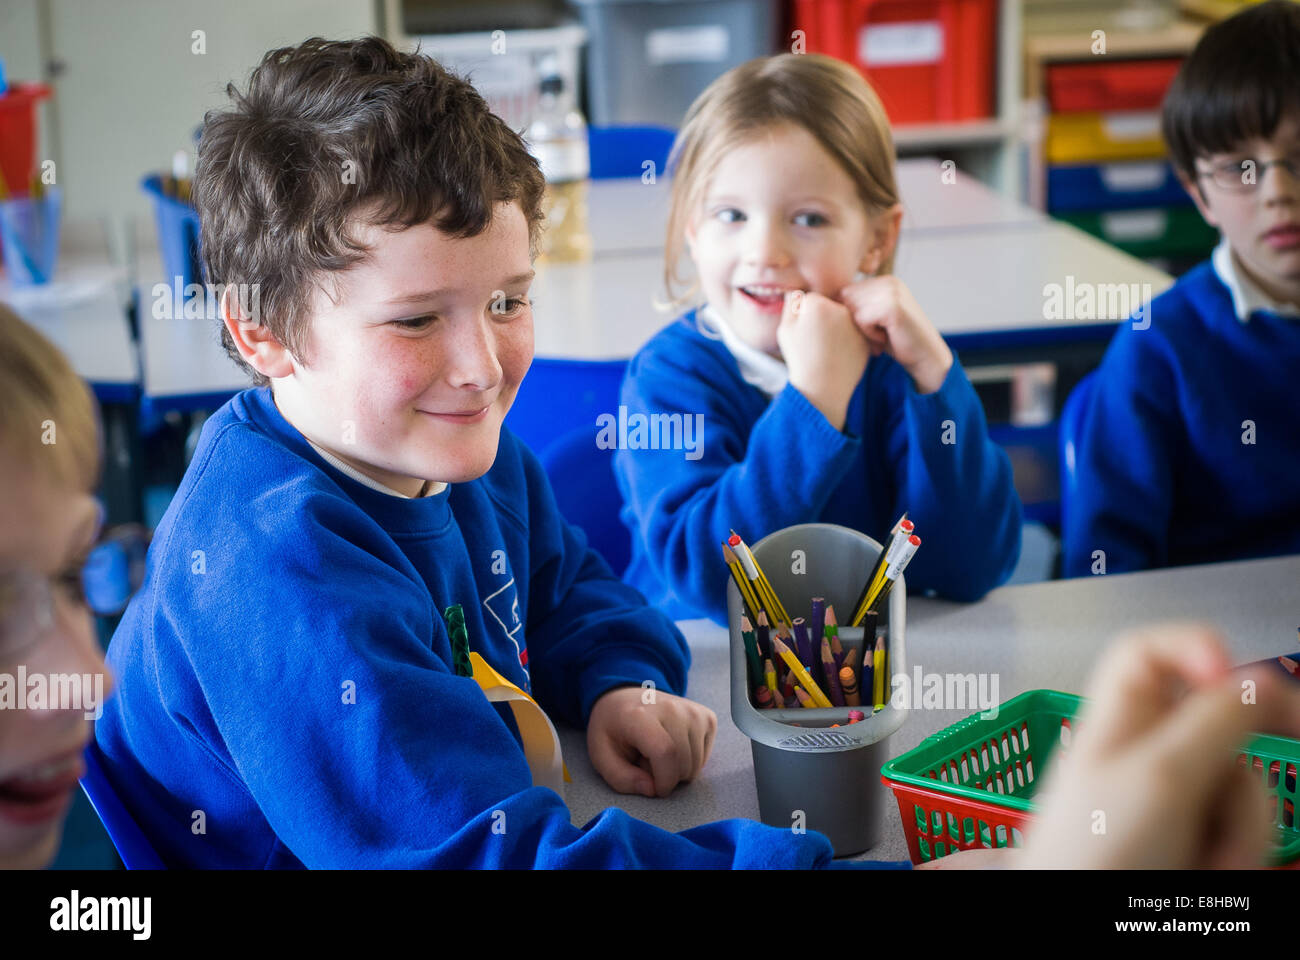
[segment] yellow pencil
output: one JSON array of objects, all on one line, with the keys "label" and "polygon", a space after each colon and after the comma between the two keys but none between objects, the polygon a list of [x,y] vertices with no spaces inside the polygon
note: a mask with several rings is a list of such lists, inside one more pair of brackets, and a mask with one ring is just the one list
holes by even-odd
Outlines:
[{"label": "yellow pencil", "polygon": [[883,709],[885,705],[884,700],[884,694],[885,654],[883,637],[877,637],[873,661],[873,702],[876,709]]},{"label": "yellow pencil", "polygon": [[747,575],[758,585],[760,595],[766,595],[766,599],[773,604],[773,614],[788,625],[792,625],[792,621],[780,601],[752,551],[733,529],[728,542],[734,549]]},{"label": "yellow pencil", "polygon": [[774,649],[790,668],[798,681],[805,689],[818,707],[831,708],[832,704],[813,680],[797,657],[781,639],[777,638],[772,640]]},{"label": "yellow pencil", "polygon": [[745,578],[740,564],[731,548],[723,543],[724,559],[731,571],[733,577],[744,601],[749,607],[751,613],[756,617],[762,609],[759,604],[751,585]]},{"label": "yellow pencil", "polygon": [[795,695],[802,708],[815,708],[816,705],[810,696],[800,686],[795,686]]}]

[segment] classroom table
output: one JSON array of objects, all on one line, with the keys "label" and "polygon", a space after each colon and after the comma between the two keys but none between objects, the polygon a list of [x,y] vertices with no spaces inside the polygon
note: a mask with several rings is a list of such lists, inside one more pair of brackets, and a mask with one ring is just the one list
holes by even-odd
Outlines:
[{"label": "classroom table", "polygon": [[252,385],[249,375],[226,354],[221,344],[219,320],[210,317],[194,318],[171,315],[166,309],[154,310],[155,287],[151,284],[138,286],[137,318],[140,335],[142,411],[147,419],[171,411],[185,412],[219,407],[234,394]]},{"label": "classroom table", "polygon": [[[1224,630],[1234,662],[1243,663],[1296,650],[1296,624],[1300,622],[1300,555],[1135,573],[1089,577],[999,588],[977,604],[966,605],[913,596],[908,598],[906,640],[909,671],[920,667],[924,673],[990,674],[997,677],[999,703],[1029,689],[1049,688],[1082,694],[1100,652],[1121,630],[1166,619],[1204,619]],[[580,827],[606,807],[617,806],[634,816],[674,832],[732,816],[759,819],[750,743],[731,720],[727,632],[708,620],[679,623],[693,653],[687,695],[717,712],[718,732],[712,754],[700,778],[663,799],[621,795],[609,788],[589,764],[584,731],[564,726],[559,727],[565,760],[573,780],[565,792],[573,823]],[[888,754],[894,758],[973,710],[912,710],[891,741]],[[908,856],[897,805],[890,795],[885,802],[881,841],[861,858],[901,860]]]},{"label": "classroom table", "polygon": [[[1044,219],[948,230],[914,230],[901,236],[894,271],[905,282],[936,327],[958,352],[1082,342],[1104,344],[1124,317],[1107,308],[1120,298],[1093,297],[1099,308],[1090,315],[1071,316],[1081,299],[1076,295],[1059,317],[1049,316],[1047,289],[1052,283],[1077,292],[1089,285],[1098,292],[1123,284],[1134,309],[1144,296],[1156,296],[1172,283],[1170,276],[1065,223]],[[677,313],[656,309],[656,302],[665,300],[662,258],[657,254],[634,254],[584,263],[546,264],[539,271],[533,286],[536,354],[583,359],[612,359],[630,356],[658,330],[673,320]]]},{"label": "classroom table", "polygon": [[76,372],[90,384],[102,402],[128,402],[132,400],[139,380],[139,371],[126,313],[130,292],[125,270],[94,257],[64,257],[60,261],[50,284],[35,286],[15,286],[4,272],[0,272],[0,301],[9,305],[25,320],[48,337],[68,358]]}]

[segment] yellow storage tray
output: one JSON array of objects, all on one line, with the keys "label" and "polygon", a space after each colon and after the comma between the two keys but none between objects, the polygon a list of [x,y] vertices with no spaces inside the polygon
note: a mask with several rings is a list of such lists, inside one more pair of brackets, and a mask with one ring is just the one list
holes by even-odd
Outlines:
[{"label": "yellow storage tray", "polygon": [[1135,112],[1104,112],[1053,114],[1048,117],[1046,149],[1048,162],[1055,164],[1098,163],[1116,161],[1162,158],[1167,152],[1160,130],[1160,113],[1156,111]]}]

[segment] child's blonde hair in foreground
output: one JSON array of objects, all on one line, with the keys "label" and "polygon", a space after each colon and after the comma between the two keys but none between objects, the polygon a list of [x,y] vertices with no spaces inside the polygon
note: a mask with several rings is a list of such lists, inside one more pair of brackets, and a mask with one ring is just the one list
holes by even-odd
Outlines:
[{"label": "child's blonde hair in foreground", "polygon": [[[688,223],[699,210],[714,169],[725,151],[767,129],[786,124],[802,127],[832,156],[849,175],[868,214],[873,216],[898,202],[894,163],[894,146],[886,113],[876,93],[856,70],[844,62],[819,54],[785,54],[747,61],[718,78],[693,102],[675,141],[668,165],[673,182],[665,255],[665,286],[673,308],[680,309],[694,294],[698,283],[676,293],[685,283],[678,271]],[[876,273],[887,274],[893,270],[892,250]]]},{"label": "child's blonde hair in foreground", "polygon": [[71,490],[93,492],[98,482],[101,459],[101,441],[95,402],[89,389],[54,345],[4,305],[0,303],[0,455],[30,466],[40,481]]}]

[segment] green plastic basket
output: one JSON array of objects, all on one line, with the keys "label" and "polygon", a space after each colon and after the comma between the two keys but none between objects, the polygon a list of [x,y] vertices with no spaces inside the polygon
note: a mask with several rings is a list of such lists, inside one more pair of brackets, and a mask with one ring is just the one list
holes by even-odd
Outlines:
[{"label": "green plastic basket", "polygon": [[[1079,696],[1052,690],[1030,690],[1002,704],[994,717],[976,713],[925,739],[921,744],[882,766],[882,779],[895,793],[913,862],[924,862],[958,850],[1021,845],[1021,831],[1033,818],[1035,792],[1058,749],[1068,748],[1073,722],[1085,700]],[[1259,772],[1269,794],[1274,797],[1274,848],[1269,855],[1272,866],[1300,866],[1300,823],[1296,822],[1297,770],[1300,766],[1300,741],[1259,734],[1244,747],[1237,760]]]}]

